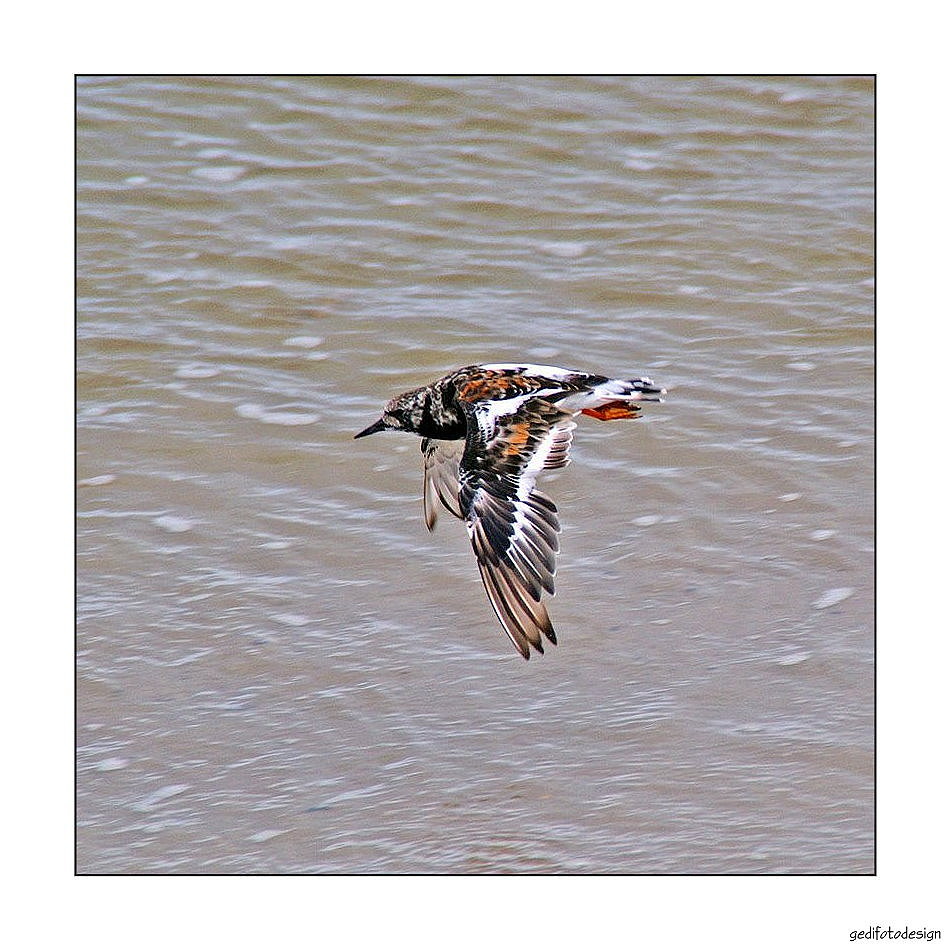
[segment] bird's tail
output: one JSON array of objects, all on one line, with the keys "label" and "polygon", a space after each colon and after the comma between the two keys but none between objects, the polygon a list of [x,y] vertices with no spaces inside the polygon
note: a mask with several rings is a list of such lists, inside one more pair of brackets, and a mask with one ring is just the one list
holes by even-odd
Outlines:
[{"label": "bird's tail", "polygon": [[652,379],[647,377],[638,377],[627,380],[610,379],[593,387],[581,409],[582,413],[604,421],[637,418],[641,412],[639,402],[661,402],[665,389],[657,387]]}]

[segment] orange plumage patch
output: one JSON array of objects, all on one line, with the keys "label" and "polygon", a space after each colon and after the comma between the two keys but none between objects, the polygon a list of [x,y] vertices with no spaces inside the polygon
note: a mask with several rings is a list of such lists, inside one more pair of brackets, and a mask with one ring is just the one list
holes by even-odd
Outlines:
[{"label": "orange plumage patch", "polygon": [[518,456],[527,444],[530,433],[530,424],[525,422],[523,423],[517,423],[511,426],[507,433],[507,445],[504,450],[504,455],[510,457]]},{"label": "orange plumage patch", "polygon": [[509,375],[499,372],[485,371],[477,377],[458,386],[458,394],[461,399],[470,402],[489,399],[504,399],[523,392],[528,392],[537,387],[533,381],[525,376]]},{"label": "orange plumage patch", "polygon": [[621,401],[615,401],[600,407],[583,409],[582,413],[593,417],[602,421],[609,421],[619,419],[631,419],[639,417],[641,413],[640,408]]}]

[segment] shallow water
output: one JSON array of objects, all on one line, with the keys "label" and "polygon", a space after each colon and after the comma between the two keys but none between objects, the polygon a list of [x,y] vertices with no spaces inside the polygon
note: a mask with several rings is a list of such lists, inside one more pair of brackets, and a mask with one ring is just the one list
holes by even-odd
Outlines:
[{"label": "shallow water", "polygon": [[[81,78],[78,87],[78,765],[78,867],[81,872],[869,872],[873,870],[873,86],[853,78],[177,78]],[[389,397],[466,363],[528,359],[617,375],[650,374],[671,393],[636,423],[581,421],[568,470],[544,479],[565,524],[553,616],[561,644],[526,664],[512,649],[484,597],[463,526],[446,516],[431,536],[422,524],[419,440],[393,433],[353,442]]]}]

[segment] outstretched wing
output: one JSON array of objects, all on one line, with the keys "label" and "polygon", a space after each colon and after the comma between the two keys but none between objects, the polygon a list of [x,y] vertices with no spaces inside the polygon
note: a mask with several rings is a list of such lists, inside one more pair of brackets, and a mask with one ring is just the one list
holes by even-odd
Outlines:
[{"label": "outstretched wing", "polygon": [[541,597],[553,593],[560,527],[554,502],[533,486],[540,471],[566,466],[575,422],[572,413],[563,411],[542,398],[520,398],[472,403],[467,410],[468,432],[459,470],[459,501],[488,597],[507,634],[525,659],[530,655],[529,645],[543,653],[542,635],[555,644],[556,635]]},{"label": "outstretched wing", "polygon": [[463,515],[459,505],[459,463],[465,444],[460,441],[445,441],[425,438],[421,446],[424,457],[424,484],[423,495],[425,524],[429,530],[433,530],[437,520],[439,501],[454,516],[461,519]]}]

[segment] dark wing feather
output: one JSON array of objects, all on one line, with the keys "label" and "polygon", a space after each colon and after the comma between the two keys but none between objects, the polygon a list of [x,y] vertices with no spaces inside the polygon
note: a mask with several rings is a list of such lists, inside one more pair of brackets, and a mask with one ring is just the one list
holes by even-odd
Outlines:
[{"label": "dark wing feather", "polygon": [[425,524],[429,530],[433,530],[437,520],[439,501],[453,515],[459,519],[463,517],[459,504],[459,460],[465,444],[460,441],[444,441],[425,438],[421,446],[424,457],[424,484],[423,495]]},{"label": "dark wing feather", "polygon": [[520,401],[474,403],[468,413],[468,432],[459,470],[459,502],[469,533],[485,589],[501,624],[520,653],[528,659],[531,646],[543,653],[543,637],[556,644],[556,635],[541,597],[553,594],[559,526],[555,504],[534,486],[539,471],[566,466],[574,424],[571,413],[563,411],[544,399],[527,399]]}]

